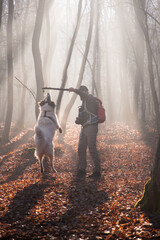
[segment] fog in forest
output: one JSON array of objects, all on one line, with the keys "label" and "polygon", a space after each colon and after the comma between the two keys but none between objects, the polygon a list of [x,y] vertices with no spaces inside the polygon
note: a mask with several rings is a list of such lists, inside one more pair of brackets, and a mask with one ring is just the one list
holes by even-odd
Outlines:
[{"label": "fog in forest", "polygon": [[[65,0],[61,1],[57,0],[44,0],[40,7],[40,1],[24,0],[17,0],[13,1],[13,6],[9,6],[8,1],[4,0],[1,9],[1,19],[0,42],[1,46],[0,55],[0,121],[2,126],[5,123],[8,105],[9,107],[13,101],[13,109],[8,110],[12,113],[11,121],[17,123],[22,119],[24,127],[33,127],[36,121],[35,110],[35,100],[32,93],[38,102],[49,92],[56,104],[60,91],[41,91],[43,87],[61,87],[64,81],[64,88],[72,87],[77,88],[82,84],[87,86],[90,92],[101,99],[106,110],[106,124],[115,121],[123,121],[127,123],[141,123],[145,121],[153,121],[158,129],[160,115],[159,111],[160,71],[160,2],[157,0],[94,0]],[[78,111],[77,107],[82,103],[78,96],[70,109],[69,117],[66,114],[68,105],[72,99],[74,93],[64,92],[59,107],[59,113],[60,123],[64,117],[67,122],[74,121]],[[13,99],[10,98],[12,94],[11,89],[13,83]],[[13,25],[9,29],[9,23]]]}]

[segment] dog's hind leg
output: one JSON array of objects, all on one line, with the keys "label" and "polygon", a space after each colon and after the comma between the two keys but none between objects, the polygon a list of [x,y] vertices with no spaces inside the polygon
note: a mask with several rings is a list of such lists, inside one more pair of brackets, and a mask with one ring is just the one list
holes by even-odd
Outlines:
[{"label": "dog's hind leg", "polygon": [[43,156],[39,156],[40,170],[42,174],[44,171],[43,160]]},{"label": "dog's hind leg", "polygon": [[43,155],[42,151],[39,151],[38,153],[37,148],[38,150],[37,146],[36,149],[35,154],[34,154],[37,159],[38,160],[40,165],[40,170],[42,174],[44,172],[43,159]]},{"label": "dog's hind leg", "polygon": [[52,143],[50,144],[46,147],[46,154],[50,162],[51,166],[52,172],[56,173],[57,172],[55,168],[54,169],[53,158],[53,148],[54,150],[53,145]]},{"label": "dog's hind leg", "polygon": [[53,155],[50,155],[49,158],[51,165],[52,172],[56,173],[57,172],[55,168],[54,169],[53,160]]}]

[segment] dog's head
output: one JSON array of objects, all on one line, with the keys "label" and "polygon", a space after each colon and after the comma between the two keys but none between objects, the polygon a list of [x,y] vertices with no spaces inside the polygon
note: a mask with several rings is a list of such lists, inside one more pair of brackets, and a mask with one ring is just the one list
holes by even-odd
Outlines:
[{"label": "dog's head", "polygon": [[40,102],[39,101],[39,106],[42,107],[46,104],[47,104],[53,108],[54,110],[55,106],[55,104],[52,100],[51,102],[50,94],[48,92],[47,95],[45,99]]}]

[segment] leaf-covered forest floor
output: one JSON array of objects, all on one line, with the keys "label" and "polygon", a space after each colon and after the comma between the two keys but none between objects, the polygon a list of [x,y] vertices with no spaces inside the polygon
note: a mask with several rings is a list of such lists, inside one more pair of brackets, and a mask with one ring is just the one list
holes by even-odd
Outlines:
[{"label": "leaf-covered forest floor", "polygon": [[43,177],[40,173],[39,164],[34,156],[34,152],[33,129],[27,129],[18,134],[12,128],[11,140],[9,144],[4,145],[0,145],[0,239],[77,239],[88,239],[92,240],[97,239],[160,239],[160,218],[154,215],[148,216],[138,208],[133,207],[142,195],[145,182],[149,179],[157,141],[157,136],[155,130],[147,126],[144,132],[136,130],[136,128],[119,123],[116,123],[105,127],[100,125],[97,145],[101,160],[102,168],[102,177],[100,181],[95,181],[88,178],[88,175],[92,173],[93,167],[91,159],[88,153],[87,176],[85,180],[77,180],[75,176],[76,171],[78,138],[80,127],[73,125],[69,126],[63,144],[58,144],[58,134],[55,138],[55,167],[58,173],[52,174],[47,161],[45,164],[46,172]]}]

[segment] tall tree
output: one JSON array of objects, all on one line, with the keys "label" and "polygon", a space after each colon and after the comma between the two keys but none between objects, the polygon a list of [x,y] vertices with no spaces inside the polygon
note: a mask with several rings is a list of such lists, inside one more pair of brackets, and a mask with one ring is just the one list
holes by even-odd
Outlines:
[{"label": "tall tree", "polygon": [[[76,38],[79,28],[80,24],[80,20],[82,4],[82,0],[79,0],[78,8],[77,19],[76,25],[74,30],[72,38],[68,52],[65,64],[63,71],[61,86],[61,88],[64,88],[66,84],[68,76],[67,77],[68,68],[72,54],[74,45]],[[59,114],[61,104],[63,93],[64,92],[60,91],[58,97],[56,105],[57,114]]]},{"label": "tall tree", "polygon": [[13,35],[12,31],[13,19],[14,7],[13,0],[8,0],[8,13],[7,32],[7,54],[8,72],[8,97],[7,112],[5,122],[5,124],[2,137],[2,141],[5,143],[9,141],[9,136],[11,124],[12,119],[13,107],[13,66],[12,47],[12,41]]},{"label": "tall tree", "polygon": [[[135,17],[135,31],[134,29],[135,33],[134,40],[135,44],[134,46],[133,41],[130,36],[129,34],[129,38],[133,52],[136,66],[135,75],[133,79],[133,101],[131,101],[133,108],[133,115],[132,119],[137,122],[138,121],[141,119],[143,121],[145,117],[145,106],[144,102],[145,102],[144,82],[144,50],[145,52],[144,43],[144,35],[138,21],[136,15]],[[129,29],[128,29],[129,31],[131,30]]]},{"label": "tall tree", "polygon": [[140,206],[142,210],[143,210],[149,213],[156,213],[160,214],[160,177],[159,179],[160,173],[160,134],[159,137],[157,145],[157,149],[156,153],[152,170],[151,178],[149,179],[145,185],[145,187],[144,192],[142,197],[136,204],[136,206]]},{"label": "tall tree", "polygon": [[[4,0],[0,1],[0,29],[1,31],[2,19],[3,5],[3,1]],[[0,101],[0,108],[2,112],[2,90],[0,93],[1,96]],[[1,114],[0,121],[2,120],[2,115],[4,114]],[[2,80],[2,77],[0,73],[0,77]],[[0,86],[1,84],[1,80],[0,81]]]},{"label": "tall tree", "polygon": [[92,78],[94,89],[95,87],[96,95],[101,98],[102,98],[101,83],[100,75],[101,71],[101,60],[100,53],[101,55],[100,40],[100,14],[101,8],[100,1],[96,1],[95,4],[95,20],[96,18],[95,27],[95,32],[94,47],[93,52],[94,50],[93,59],[93,73]]},{"label": "tall tree", "polygon": [[[25,5],[24,10],[25,11],[23,15],[22,26],[22,31],[21,48],[21,61],[22,67],[23,81],[24,85],[27,85],[27,72],[25,60],[25,56],[26,42],[26,29],[27,19],[29,11],[29,8],[30,0],[28,0],[26,3],[24,2]],[[21,95],[22,94],[21,98],[24,100],[20,102],[19,116],[17,124],[19,128],[20,129],[24,127],[24,123],[25,107],[24,103],[25,103],[26,92],[26,88],[24,87],[23,87],[22,91]]]},{"label": "tall tree", "polygon": [[[99,48],[99,31],[98,27],[99,17],[99,1],[96,1],[96,5],[95,18],[95,34],[94,38],[93,59],[93,63],[92,80],[92,93],[93,95],[95,90],[96,95],[99,96],[97,86],[97,81],[98,83],[97,77],[97,73],[96,71],[98,67],[98,56],[99,50],[98,52]],[[97,9],[98,6],[98,11]]]},{"label": "tall tree", "polygon": [[[94,13],[93,15],[94,9],[94,1],[91,1],[90,14],[90,20],[88,34],[86,42],[85,51],[83,57],[81,66],[78,81],[76,87],[77,88],[79,88],[82,82],[85,68],[89,51],[90,47],[91,40],[93,27],[93,19]],[[71,109],[77,97],[77,94],[73,94],[70,101],[67,105],[64,111],[61,124],[63,129],[63,133],[65,134],[66,128],[66,123]]]},{"label": "tall tree", "polygon": [[47,86],[48,86],[50,77],[49,78],[50,74],[50,68],[51,68],[50,64],[51,62],[49,60],[50,50],[52,55],[54,53],[51,50],[51,37],[50,28],[51,26],[50,21],[50,17],[49,15],[51,6],[54,2],[54,0],[50,1],[51,0],[45,0],[46,2],[44,15],[45,23],[45,42],[46,44],[44,53],[43,66],[43,71],[44,81],[46,85]]},{"label": "tall tree", "polygon": [[3,0],[1,0],[0,3],[0,30],[1,28],[2,17],[3,7]]},{"label": "tall tree", "polygon": [[128,121],[129,122],[131,118],[131,110],[129,102],[130,101],[128,88],[128,81],[126,81],[128,73],[128,67],[126,67],[128,63],[128,62],[129,42],[127,37],[126,30],[128,27],[127,23],[126,25],[125,13],[124,15],[126,9],[124,9],[124,7],[121,3],[117,9],[118,13],[117,12],[118,16],[119,28],[121,32],[119,37],[120,47],[119,52],[120,50],[119,69],[119,76],[121,92],[121,98],[122,120]]},{"label": "tall tree", "polygon": [[156,120],[157,130],[160,131],[160,115],[158,98],[155,86],[155,80],[153,66],[153,54],[150,42],[149,31],[147,21],[147,14],[145,10],[145,0],[135,0],[134,2],[133,0],[135,12],[140,25],[144,34],[145,39],[146,41],[146,45],[148,61],[148,69],[150,84],[153,101],[155,113],[156,115]]},{"label": "tall tree", "polygon": [[[44,13],[45,1],[43,1],[39,0],[38,5],[37,13],[35,22],[35,26],[32,41],[32,49],[34,61],[35,69],[36,83],[37,89],[36,100],[37,102],[41,100],[43,98],[43,94],[42,89],[44,86],[44,82],[42,68],[42,63],[40,49],[39,47],[40,37],[42,26]],[[36,104],[35,110],[36,118],[38,117],[38,107]]]},{"label": "tall tree", "polygon": [[[157,146],[157,150],[155,155],[154,162],[151,173],[151,178],[147,181],[142,198],[137,202],[136,206],[140,205],[141,209],[142,209],[148,213],[156,213],[160,214],[160,177],[159,179],[160,173],[160,134],[159,136]],[[147,14],[145,10],[145,5],[146,1],[144,0],[137,0],[135,1],[134,2],[134,8],[140,25],[144,34],[146,42],[146,48],[148,60],[148,69],[150,84],[153,101],[154,108],[156,116],[156,121],[158,132],[160,131],[160,118],[159,107],[158,98],[155,86],[155,80],[153,64],[153,57],[154,59],[153,52],[151,46],[151,40],[150,42]]]}]

